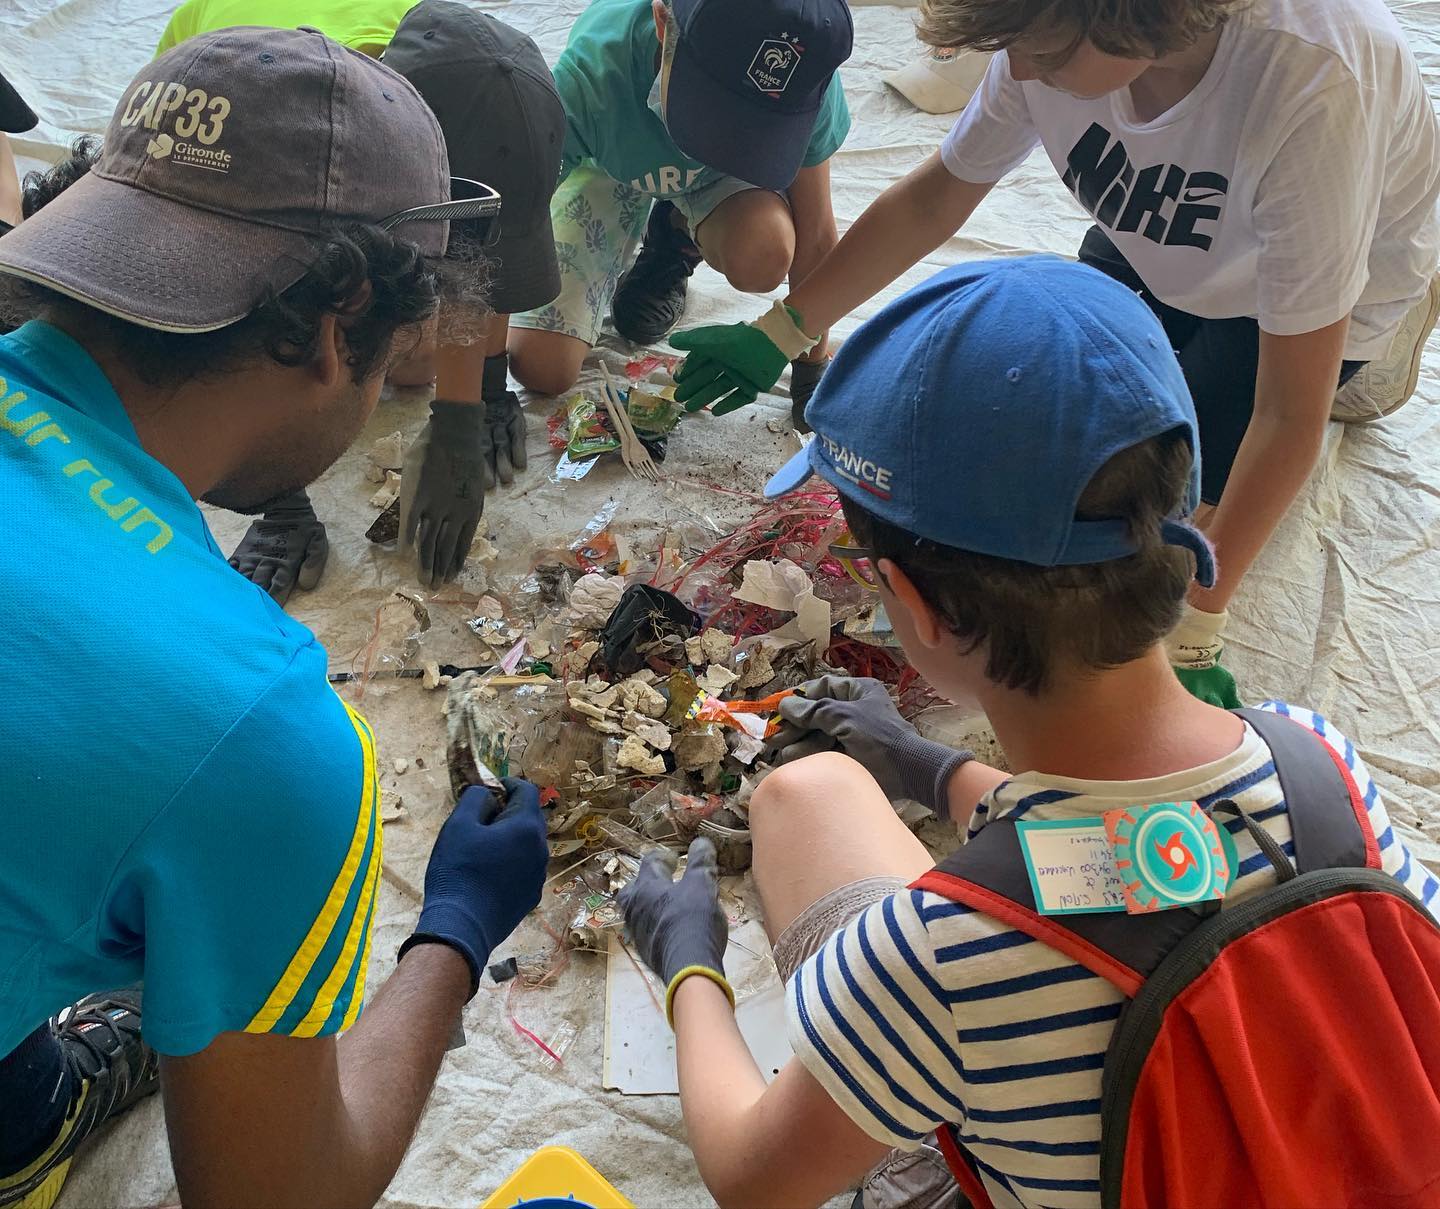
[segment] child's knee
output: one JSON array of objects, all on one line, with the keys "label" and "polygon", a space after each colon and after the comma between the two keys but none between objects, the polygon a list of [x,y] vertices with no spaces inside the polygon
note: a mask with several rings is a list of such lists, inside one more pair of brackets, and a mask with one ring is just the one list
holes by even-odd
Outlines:
[{"label": "child's knee", "polygon": [[823,752],[775,768],[754,791],[749,808],[751,828],[757,850],[764,845],[766,838],[776,832],[796,827],[809,831],[808,821],[817,811],[833,815],[837,805],[857,796],[856,789],[870,779],[862,765],[840,752]]},{"label": "child's knee", "polygon": [[531,333],[511,330],[509,350],[510,371],[518,382],[527,389],[542,395],[557,396],[571,389],[578,379],[585,349],[570,350],[558,341],[546,338],[552,333]]},{"label": "child's knee", "polygon": [[733,288],[745,293],[767,293],[777,288],[786,280],[793,256],[793,238],[780,231],[770,232],[758,232],[741,247],[736,249],[725,258],[725,276]]}]

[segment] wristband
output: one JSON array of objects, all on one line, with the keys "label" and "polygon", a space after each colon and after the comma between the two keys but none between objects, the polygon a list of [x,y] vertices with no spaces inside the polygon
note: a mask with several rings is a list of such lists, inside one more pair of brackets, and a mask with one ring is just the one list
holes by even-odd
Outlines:
[{"label": "wristband", "polygon": [[700,975],[709,979],[721,988],[727,996],[733,1012],[736,1003],[735,996],[732,988],[724,976],[709,966],[696,964],[684,967],[671,978],[667,987],[665,1003],[666,1020],[674,1031],[673,1008],[673,1001],[676,990],[682,981],[691,975]]}]

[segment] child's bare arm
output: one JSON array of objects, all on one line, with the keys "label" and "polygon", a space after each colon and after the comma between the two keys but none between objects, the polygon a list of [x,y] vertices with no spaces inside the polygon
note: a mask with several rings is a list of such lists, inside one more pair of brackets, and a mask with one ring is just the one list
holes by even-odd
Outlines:
[{"label": "child's bare arm", "polygon": [[1319,454],[1336,387],[1349,322],[1348,317],[1325,328],[1296,336],[1278,336],[1262,332],[1254,411],[1217,507],[1202,526],[1216,547],[1218,578],[1213,590],[1191,587],[1190,600],[1198,609],[1213,613],[1226,609],[1232,593],[1313,470]]},{"label": "child's bare arm", "polygon": [[882,194],[860,216],[834,250],[785,299],[802,316],[804,329],[811,334],[822,332],[878,292],[952,236],[967,221],[994,184],[960,181],[946,168],[937,152]]},{"label": "child's bare arm", "polygon": [[859,1180],[890,1149],[857,1127],[798,1060],[792,1059],[768,1088],[735,1022],[732,1007],[721,989],[707,978],[689,978],[677,988],[674,1001],[678,1067],[682,1106],[690,1142],[701,1176],[722,1209],[818,1205]]}]

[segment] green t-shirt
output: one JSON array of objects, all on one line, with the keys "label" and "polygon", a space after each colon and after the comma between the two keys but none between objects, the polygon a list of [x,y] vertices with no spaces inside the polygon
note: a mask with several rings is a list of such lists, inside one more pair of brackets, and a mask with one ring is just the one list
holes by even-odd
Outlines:
[{"label": "green t-shirt", "polygon": [[293,29],[303,25],[314,27],[345,46],[377,58],[390,41],[401,21],[418,0],[187,0],[172,16],[157,47],[157,56],[198,34],[236,26],[260,26],[279,29]]},{"label": "green t-shirt", "polygon": [[[567,114],[567,134],[562,173],[567,173],[583,160],[593,161],[612,178],[652,197],[699,189],[724,175],[688,156],[675,144],[658,114],[649,105],[656,79],[658,43],[650,0],[594,0],[573,24],[568,43],[552,73]],[[838,75],[831,81],[818,116],[803,166],[812,167],[829,159],[842,145],[851,125],[849,112]]]}]

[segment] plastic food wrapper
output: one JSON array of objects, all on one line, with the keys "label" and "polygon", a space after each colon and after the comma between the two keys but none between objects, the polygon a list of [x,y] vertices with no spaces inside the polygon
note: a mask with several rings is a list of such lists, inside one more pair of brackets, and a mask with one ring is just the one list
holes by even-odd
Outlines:
[{"label": "plastic food wrapper", "polygon": [[577,461],[617,450],[621,447],[619,440],[609,429],[597,404],[578,392],[567,401],[567,433],[566,452],[572,460]]},{"label": "plastic food wrapper", "polygon": [[675,428],[683,413],[683,406],[674,399],[674,387],[667,387],[657,392],[647,391],[637,386],[629,389],[626,407],[627,414],[638,435],[645,437],[656,437],[666,435]]},{"label": "plastic food wrapper", "polygon": [[618,509],[619,501],[612,498],[601,510],[595,514],[568,547],[568,553],[581,571],[586,573],[602,569],[616,558],[617,546],[609,527]]},{"label": "plastic food wrapper", "polygon": [[624,920],[616,898],[618,891],[638,874],[639,860],[625,852],[612,851],[600,853],[580,863],[575,869],[575,877],[556,889],[567,921],[567,939],[574,948],[605,949],[604,933],[622,927]]},{"label": "plastic food wrapper", "polygon": [[533,748],[542,755],[549,750],[549,735],[564,708],[563,686],[547,680],[493,687],[499,674],[467,672],[450,683],[446,699],[447,761],[452,791],[457,797],[470,785],[483,784],[495,789],[501,777],[530,775],[542,784],[552,783],[527,766],[526,753]]},{"label": "plastic food wrapper", "polygon": [[671,374],[683,359],[679,356],[649,353],[628,361],[625,367],[626,376],[633,381],[648,377],[656,371],[661,369]]}]

